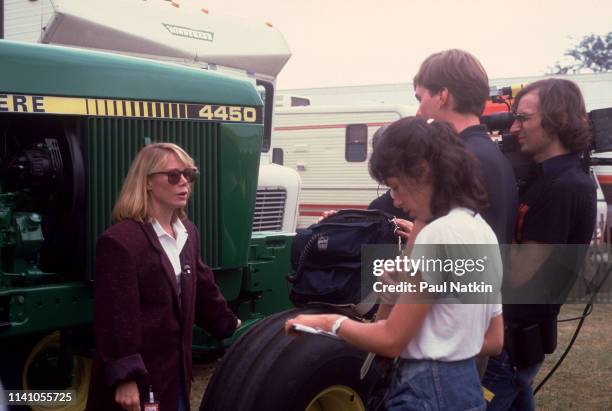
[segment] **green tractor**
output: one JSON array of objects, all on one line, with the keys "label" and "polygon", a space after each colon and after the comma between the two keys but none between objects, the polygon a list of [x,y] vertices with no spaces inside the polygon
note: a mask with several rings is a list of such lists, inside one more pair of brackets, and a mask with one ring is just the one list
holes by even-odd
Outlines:
[{"label": "green tractor", "polygon": [[[292,234],[277,232],[251,233],[263,131],[264,112],[260,96],[249,82],[209,72],[143,60],[57,47],[4,42],[0,43],[1,68],[0,97],[0,337],[2,344],[2,371],[13,371],[24,366],[33,342],[54,330],[61,330],[61,345],[83,350],[91,348],[89,331],[92,318],[92,268],[95,240],[110,223],[110,211],[132,158],[145,143],[170,140],[185,148],[195,159],[202,171],[202,179],[196,184],[189,211],[191,218],[201,228],[204,259],[214,270],[222,291],[244,323],[242,331],[265,316],[289,307],[286,282]],[[199,329],[194,340],[194,348],[213,349],[219,345]],[[209,111],[234,113],[227,119],[208,118]],[[59,351],[58,362],[69,356]],[[15,387],[5,379],[6,388]]]},{"label": "green tractor", "polygon": [[[223,294],[244,323],[233,338],[219,342],[196,326],[192,348],[200,353],[220,354],[229,346],[210,383],[201,408],[209,410],[363,410],[365,394],[371,382],[358,379],[365,354],[342,342],[315,337],[292,338],[284,336],[282,325],[288,317],[318,309],[292,309],[286,277],[290,270],[290,251],[296,223],[299,180],[296,172],[273,163],[270,148],[275,79],[290,55],[280,33],[268,25],[253,27],[174,7],[170,3],[106,1],[97,8],[79,1],[60,0],[50,3],[58,9],[43,11],[47,20],[40,35],[28,40],[49,45],[0,41],[0,271],[0,379],[6,389],[76,389],[76,409],[82,409],[86,402],[90,359],[94,348],[92,332],[93,281],[92,274],[95,240],[110,224],[111,210],[132,159],[144,144],[161,141],[175,142],[193,156],[201,171],[187,214],[200,229],[203,259],[212,267]],[[143,32],[134,32],[128,20],[119,17],[115,5],[126,15],[151,13]],[[15,2],[5,7],[32,7],[28,2]],[[6,37],[15,39],[7,22]],[[113,54],[86,49],[113,50]]]}]

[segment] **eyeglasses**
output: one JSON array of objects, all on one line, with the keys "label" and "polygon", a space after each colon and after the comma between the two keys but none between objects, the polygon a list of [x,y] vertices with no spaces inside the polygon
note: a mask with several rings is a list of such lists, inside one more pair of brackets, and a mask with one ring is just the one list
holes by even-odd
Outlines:
[{"label": "eyeglasses", "polygon": [[185,177],[186,180],[190,183],[194,182],[199,174],[199,170],[196,168],[187,168],[183,170],[175,169],[167,171],[154,172],[149,174],[149,176],[160,174],[163,174],[167,176],[168,182],[169,184],[174,185],[178,184],[181,179],[181,175]]},{"label": "eyeglasses", "polygon": [[518,122],[519,126],[523,128],[524,122],[525,122],[537,114],[539,113],[535,112],[537,113],[518,113],[514,112],[513,115],[514,121]]}]

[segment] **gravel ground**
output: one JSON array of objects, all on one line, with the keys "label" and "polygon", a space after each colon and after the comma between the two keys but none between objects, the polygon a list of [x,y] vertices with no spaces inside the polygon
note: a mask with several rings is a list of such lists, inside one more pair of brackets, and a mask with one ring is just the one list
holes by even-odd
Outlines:
[{"label": "gravel ground", "polygon": [[196,363],[193,364],[193,374],[194,378],[190,395],[190,401],[191,409],[195,411],[199,409],[206,387],[214,371],[214,369],[219,360],[213,360],[212,362]]}]

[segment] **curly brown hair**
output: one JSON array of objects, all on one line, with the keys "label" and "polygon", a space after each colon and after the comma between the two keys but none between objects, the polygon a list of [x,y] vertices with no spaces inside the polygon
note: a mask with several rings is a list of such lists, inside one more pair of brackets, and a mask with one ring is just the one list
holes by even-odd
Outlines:
[{"label": "curly brown hair", "polygon": [[430,207],[434,217],[445,215],[454,207],[464,207],[479,213],[488,207],[488,199],[482,180],[479,166],[475,157],[467,150],[451,124],[441,121],[429,122],[419,117],[405,117],[393,123],[385,130],[384,137],[375,147],[369,162],[369,170],[372,177],[383,185],[388,178],[404,176],[420,182],[423,177],[423,160],[428,164],[433,191]]},{"label": "curly brown hair", "polygon": [[513,111],[516,111],[521,98],[529,93],[537,91],[539,100],[542,127],[548,133],[557,136],[564,147],[574,153],[582,152],[590,147],[592,136],[584,101],[582,94],[578,86],[574,82],[564,79],[552,78],[534,82],[529,84],[518,92],[513,103]]}]

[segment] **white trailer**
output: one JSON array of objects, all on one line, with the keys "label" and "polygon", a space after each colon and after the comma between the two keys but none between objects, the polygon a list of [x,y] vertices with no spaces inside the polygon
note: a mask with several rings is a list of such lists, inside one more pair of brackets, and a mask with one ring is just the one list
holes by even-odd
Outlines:
[{"label": "white trailer", "polygon": [[371,153],[371,140],[377,129],[402,117],[415,114],[416,107],[396,105],[371,105],[369,106],[310,106],[277,108],[273,138],[273,146],[275,150],[282,150],[283,164],[297,171],[302,181],[299,210],[298,228],[304,228],[316,221],[324,210],[345,208],[366,209],[370,202],[385,191],[386,187],[380,187],[370,176],[368,170],[368,160]]},{"label": "white trailer", "polygon": [[256,85],[264,103],[264,134],[256,206],[252,231],[295,231],[300,180],[297,171],[271,164],[269,152],[272,126],[276,77],[292,55],[282,34],[270,24],[220,15],[209,10],[162,0],[90,0],[5,0],[5,39],[63,45],[104,51],[192,66],[246,79]]},{"label": "white trailer", "polygon": [[[372,137],[378,128],[402,117],[415,114],[417,107],[397,105],[381,104],[364,106],[331,106],[277,107],[273,143],[274,151],[281,150],[284,165],[297,171],[301,175],[302,185],[299,207],[298,229],[307,227],[318,219],[324,211],[334,209],[366,209],[371,201],[386,191],[386,187],[378,185],[369,175],[368,166]],[[597,195],[597,216],[595,238],[601,240],[605,237],[609,242],[612,235],[606,231],[606,223],[610,218],[604,195],[605,189],[612,186],[612,166],[593,166],[591,171],[598,186]],[[611,154],[595,154],[596,157],[610,158]],[[605,194],[612,196],[612,192]]]},{"label": "white trailer", "polygon": [[[286,95],[297,95],[309,98],[312,105],[398,104],[412,105],[417,104],[412,83],[394,83],[390,84],[377,84],[349,86],[306,88],[280,90],[279,93]],[[612,107],[612,72],[602,73],[556,75],[552,77],[568,79],[578,84],[583,94],[587,110]],[[518,77],[490,79],[490,86],[503,87],[521,84],[527,84],[542,79],[548,78],[552,76],[528,76],[524,77]]]}]

